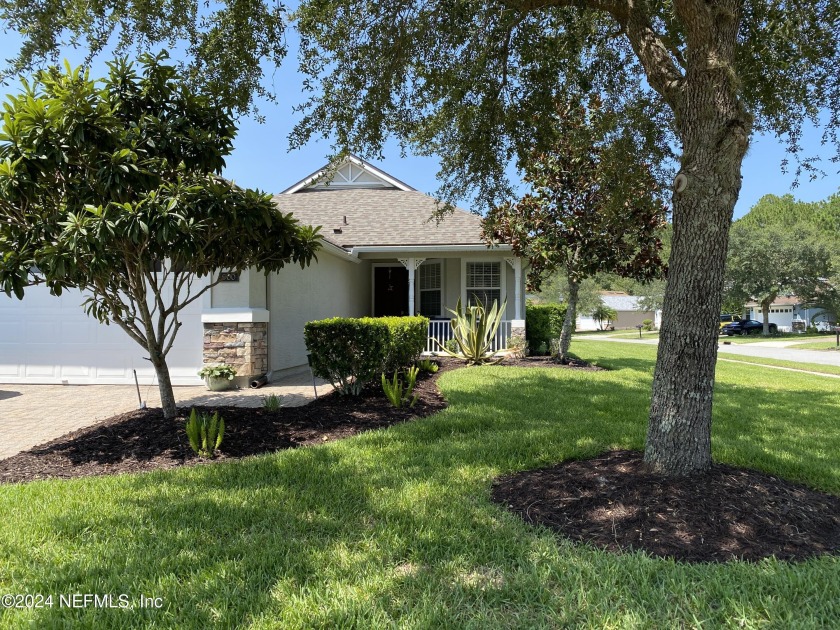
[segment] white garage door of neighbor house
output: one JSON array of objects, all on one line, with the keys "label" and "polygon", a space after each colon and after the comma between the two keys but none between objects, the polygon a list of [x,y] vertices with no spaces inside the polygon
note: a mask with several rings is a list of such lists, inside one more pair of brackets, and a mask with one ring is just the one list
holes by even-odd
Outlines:
[{"label": "white garage door of neighbor house", "polygon": [[[28,287],[23,301],[0,294],[0,383],[61,384],[125,384],[134,382],[132,370],[136,369],[140,383],[149,384],[156,382],[153,368],[147,359],[148,353],[115,324],[105,325],[88,316],[81,307],[84,297],[80,291],[66,291],[59,297],[51,295],[45,286]],[[182,310],[180,319],[183,323],[167,359],[173,384],[196,384],[200,382],[196,373],[202,361],[201,297]]]}]

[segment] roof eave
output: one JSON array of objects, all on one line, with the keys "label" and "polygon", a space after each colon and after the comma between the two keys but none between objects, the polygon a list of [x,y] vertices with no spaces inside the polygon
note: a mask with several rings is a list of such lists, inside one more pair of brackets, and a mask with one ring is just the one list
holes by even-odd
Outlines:
[{"label": "roof eave", "polygon": [[374,245],[354,246],[349,250],[352,254],[356,255],[360,253],[398,253],[411,251],[430,252],[446,252],[465,251],[469,252],[478,251],[500,251],[504,252],[513,250],[509,244],[502,244],[491,246],[484,244],[426,244],[424,245]]}]

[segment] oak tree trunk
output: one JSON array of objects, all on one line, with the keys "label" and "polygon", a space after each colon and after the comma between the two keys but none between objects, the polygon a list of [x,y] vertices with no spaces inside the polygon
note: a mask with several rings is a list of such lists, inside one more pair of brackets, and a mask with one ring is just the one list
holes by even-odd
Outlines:
[{"label": "oak tree trunk", "polygon": [[561,332],[559,353],[558,358],[563,361],[567,360],[572,334],[575,330],[576,320],[576,313],[579,290],[579,284],[568,277],[568,291],[566,312]]},{"label": "oak tree trunk", "polygon": [[[741,184],[741,164],[746,151],[751,123],[724,68],[710,68],[711,52],[706,49],[697,51],[689,58],[680,109],[677,113],[677,127],[683,146],[680,172],[676,180],[672,199],[674,232],[666,287],[645,454],[645,460],[656,470],[667,475],[685,475],[703,472],[711,466],[711,439],[712,405],[724,270],[731,219]],[[717,60],[734,59],[734,54],[723,45],[715,51]]]}]

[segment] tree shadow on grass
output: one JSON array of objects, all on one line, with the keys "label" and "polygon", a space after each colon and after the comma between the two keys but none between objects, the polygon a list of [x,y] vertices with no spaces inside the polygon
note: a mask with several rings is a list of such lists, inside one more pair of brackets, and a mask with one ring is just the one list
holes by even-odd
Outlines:
[{"label": "tree shadow on grass", "polygon": [[[34,610],[28,619],[43,627],[65,623],[117,627],[153,625],[204,628],[262,622],[266,625],[379,626],[397,622],[437,627],[470,624],[541,626],[646,619],[661,622],[705,617],[723,622],[740,610],[772,615],[774,603],[765,595],[792,591],[790,572],[770,565],[709,568],[708,572],[634,555],[615,556],[567,543],[531,527],[489,502],[490,482],[501,473],[538,467],[569,458],[584,458],[608,448],[639,448],[643,442],[650,394],[645,378],[594,372],[584,377],[560,370],[486,368],[447,374],[441,384],[451,406],[436,416],[320,447],[300,449],[235,462],[134,476],[81,480],[65,484],[33,484],[31,492],[44,506],[31,532],[4,544],[3,553],[14,559],[17,590],[46,593],[81,592],[145,594],[164,598],[164,610]],[[715,588],[697,589],[698,582],[716,575],[744,586],[729,604]],[[825,589],[806,579],[785,601],[825,597]],[[832,405],[820,392],[802,393],[823,413]],[[723,390],[721,407],[736,407],[738,398]],[[724,430],[721,439],[739,449],[739,436]],[[789,408],[767,411],[772,422],[781,422]],[[651,608],[650,592],[663,596],[663,606]],[[832,565],[817,565],[817,575],[829,574]],[[817,453],[805,449],[800,458],[813,461]],[[17,500],[26,499],[28,488],[17,487]]]}]

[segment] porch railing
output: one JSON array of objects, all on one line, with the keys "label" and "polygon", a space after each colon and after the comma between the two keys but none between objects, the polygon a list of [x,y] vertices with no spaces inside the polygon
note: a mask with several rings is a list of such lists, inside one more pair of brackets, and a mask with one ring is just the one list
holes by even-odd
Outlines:
[{"label": "porch railing", "polygon": [[[425,352],[439,352],[440,348],[435,341],[443,345],[454,336],[449,320],[431,320],[429,323],[428,337]],[[508,339],[511,335],[511,320],[502,320],[497,331],[491,346],[491,350],[495,352],[506,348]]]}]

